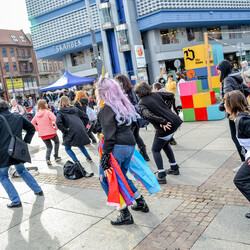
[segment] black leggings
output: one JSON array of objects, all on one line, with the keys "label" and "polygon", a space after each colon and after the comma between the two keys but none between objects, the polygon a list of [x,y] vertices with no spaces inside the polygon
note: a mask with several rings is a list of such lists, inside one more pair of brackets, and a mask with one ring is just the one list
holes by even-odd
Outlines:
[{"label": "black leggings", "polygon": [[59,145],[59,139],[57,135],[56,136],[50,139],[44,140],[43,140],[47,148],[46,155],[46,160],[50,160],[50,157],[53,145],[52,147],[51,139],[53,142],[54,140],[55,145],[54,152],[54,157],[56,158],[58,157]]},{"label": "black leggings", "polygon": [[244,147],[242,147],[239,143],[238,139],[236,137],[236,129],[234,121],[233,121],[229,119],[229,124],[231,135],[231,137],[237,149],[237,150],[242,162],[246,161],[245,160],[245,151]]},{"label": "black leggings", "polygon": [[152,147],[152,151],[155,162],[158,169],[159,170],[164,170],[162,157],[160,152],[163,148],[163,150],[168,158],[169,162],[172,163],[176,163],[175,159],[174,154],[170,145],[169,141],[168,141],[161,139],[155,135]]},{"label": "black leggings", "polygon": [[142,139],[139,134],[139,131],[140,129],[136,124],[133,128],[133,133],[137,144],[139,148],[144,146],[144,143]]}]

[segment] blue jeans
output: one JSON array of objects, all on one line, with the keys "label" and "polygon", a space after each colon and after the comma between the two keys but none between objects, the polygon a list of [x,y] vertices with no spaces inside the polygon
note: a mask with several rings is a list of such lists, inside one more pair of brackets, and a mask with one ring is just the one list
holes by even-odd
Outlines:
[{"label": "blue jeans", "polygon": [[[130,162],[133,155],[134,154],[135,146],[123,145],[115,145],[112,151],[112,153],[114,157],[118,163],[126,179],[128,184],[135,196],[135,198],[139,196],[140,194],[136,187],[134,186],[133,182],[129,179],[128,178],[126,174],[127,174]],[[100,177],[100,183],[107,196],[108,196],[109,188],[108,183],[103,170],[100,165],[99,169]]]},{"label": "blue jeans", "polygon": [[[67,145],[66,144],[65,149],[67,153],[72,159],[74,162],[78,162],[78,160],[74,152],[72,151],[71,146]],[[82,147],[78,147],[85,156],[87,158],[89,158],[90,157],[85,147],[83,145]]]},{"label": "blue jeans", "polygon": [[[8,175],[8,171],[10,167],[9,165],[8,167],[2,168],[0,168],[0,181],[2,185],[6,191],[12,203],[20,203],[20,198],[14,186],[10,180]],[[25,168],[23,163],[19,163],[21,164],[15,165],[15,167],[19,175],[25,182],[35,193],[38,193],[43,190],[41,188],[38,184],[34,178]]]}]

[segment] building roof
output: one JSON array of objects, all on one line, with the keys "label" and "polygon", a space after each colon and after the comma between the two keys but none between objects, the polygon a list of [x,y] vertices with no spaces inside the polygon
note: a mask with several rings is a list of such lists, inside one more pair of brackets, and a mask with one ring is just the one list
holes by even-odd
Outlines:
[{"label": "building roof", "polygon": [[30,41],[26,36],[25,33],[21,30],[10,30],[0,29],[0,45],[10,45],[27,46],[32,46],[31,42]]}]

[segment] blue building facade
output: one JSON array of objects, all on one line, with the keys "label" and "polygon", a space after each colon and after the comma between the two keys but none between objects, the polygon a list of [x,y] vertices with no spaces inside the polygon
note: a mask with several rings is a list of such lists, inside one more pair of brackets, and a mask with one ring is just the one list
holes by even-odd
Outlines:
[{"label": "blue building facade", "polygon": [[[120,73],[128,75],[132,81],[147,80],[152,84],[158,75],[175,71],[174,60],[179,59],[183,65],[183,47],[204,43],[203,32],[209,32],[211,43],[222,43],[225,56],[235,64],[240,63],[236,55],[238,42],[245,42],[245,59],[250,60],[250,32],[250,1],[246,0],[160,0],[90,0],[91,14],[100,56],[110,77]],[[48,1],[26,0],[27,11],[31,25],[32,38],[38,58],[44,58],[64,61],[65,69],[76,75],[83,76],[97,76],[94,60],[86,8],[84,0],[52,0]],[[137,54],[138,48],[145,51],[145,59]]]}]

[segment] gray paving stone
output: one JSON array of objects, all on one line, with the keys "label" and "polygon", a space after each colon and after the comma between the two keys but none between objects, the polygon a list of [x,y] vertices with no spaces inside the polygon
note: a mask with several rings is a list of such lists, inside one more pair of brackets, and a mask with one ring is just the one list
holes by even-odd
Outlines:
[{"label": "gray paving stone", "polygon": [[[164,198],[146,196],[145,199],[149,207],[150,211],[149,213],[144,213],[136,211],[133,211],[130,207],[129,209],[131,212],[135,221],[136,225],[146,227],[155,228],[164,220],[170,215],[172,211],[176,209],[182,202],[181,200],[168,199]],[[112,220],[116,219],[116,217],[118,213],[118,211],[114,211],[114,212],[107,216],[107,219]]]},{"label": "gray paving stone", "polygon": [[27,221],[25,221],[19,225],[12,228],[6,232],[0,234],[1,245],[1,249],[11,250],[16,249],[37,249],[42,250],[53,249],[57,249],[70,241],[99,221],[99,218],[73,213],[68,212],[50,208],[43,212],[31,218]]},{"label": "gray paving stone", "polygon": [[248,244],[250,244],[250,229],[249,231],[250,224],[250,220],[245,218],[245,213],[250,212],[250,207],[245,207],[225,205],[201,236],[204,238],[212,238],[219,239],[227,241]]},{"label": "gray paving stone", "polygon": [[236,148],[231,138],[216,138],[215,140],[205,147],[204,146],[203,150],[211,150],[218,151],[218,150],[225,151],[229,151],[227,150],[231,151],[236,150]]},{"label": "gray paving stone", "polygon": [[115,227],[110,225],[110,220],[104,219],[99,222],[83,233],[67,244],[61,249],[66,250],[91,249],[99,249],[106,250],[119,249],[123,250],[132,249],[148,235],[153,229],[145,227],[138,226],[137,224]]},{"label": "gray paving stone", "polygon": [[210,249],[217,250],[248,250],[250,249],[250,245],[248,244],[238,243],[230,241],[220,240],[217,239],[200,237],[196,242],[191,249],[192,250],[212,250]]},{"label": "gray paving stone", "polygon": [[23,203],[23,207],[20,208],[10,209],[7,208],[7,204],[10,203],[10,199],[6,199],[0,198],[0,222],[1,220],[0,227],[0,233],[4,232],[10,228],[15,226],[19,224],[23,221],[43,211],[43,207],[41,205],[37,205],[37,201],[44,198],[38,196],[34,204],[31,204]]},{"label": "gray paving stone", "polygon": [[[82,188],[76,188],[65,186],[58,186],[54,185],[44,184],[42,188],[44,193],[45,200],[44,205],[46,207],[50,207],[55,205],[63,200],[64,200],[73,195],[74,195],[79,192],[82,191]],[[33,204],[36,198],[33,193],[34,192],[29,192],[22,195],[21,194],[21,199],[24,203],[25,202]],[[38,204],[39,206],[39,201]]]},{"label": "gray paving stone", "polygon": [[104,191],[101,190],[85,189],[75,195],[70,197],[66,199],[54,206],[56,208],[64,210],[83,214],[88,215],[99,217],[101,217],[101,218],[106,216],[114,210],[114,208],[106,205],[107,201],[106,195],[105,195]]}]

